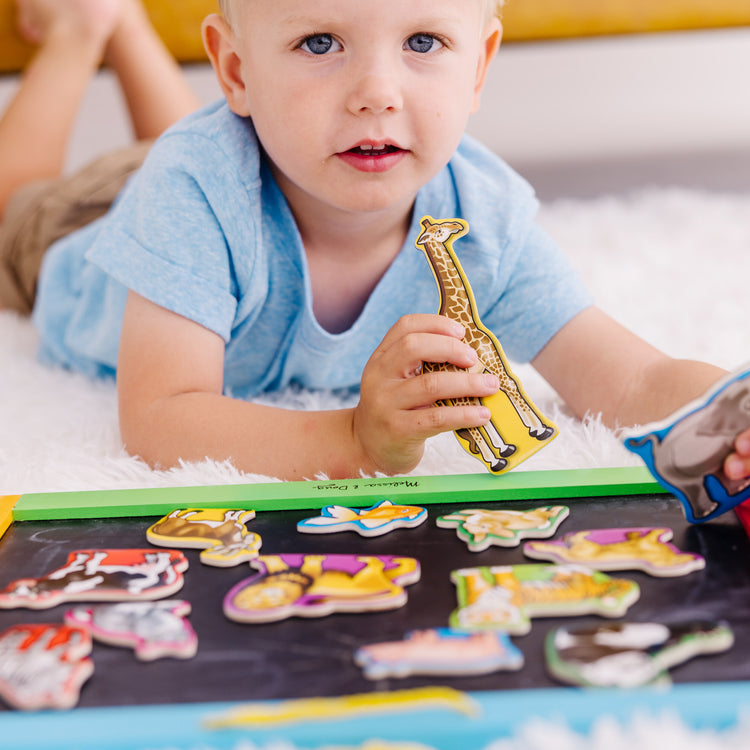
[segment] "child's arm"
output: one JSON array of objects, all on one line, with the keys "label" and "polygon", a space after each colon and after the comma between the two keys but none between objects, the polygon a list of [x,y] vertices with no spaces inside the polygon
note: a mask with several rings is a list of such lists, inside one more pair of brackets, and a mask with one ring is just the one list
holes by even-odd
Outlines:
[{"label": "child's arm", "polygon": [[[666,417],[685,404],[700,396],[726,374],[724,370],[698,361],[673,359],[651,346],[596,308],[588,308],[573,319],[557,333],[533,361],[533,365],[557,391],[578,417],[600,413],[604,422],[613,427],[643,424]],[[725,461],[725,470],[730,477],[738,479],[750,475],[750,429],[739,435],[735,444],[736,450]]]},{"label": "child's arm", "polygon": [[702,394],[727,372],[710,365],[692,360],[675,360],[653,347],[595,307],[591,307],[576,316],[557,333],[531,363],[555,389],[577,416],[600,413],[605,424],[622,427],[643,424],[666,417],[683,405]]},{"label": "child's arm", "polygon": [[209,457],[216,460],[231,459],[238,469],[289,479],[311,478],[321,471],[334,479],[379,471],[390,474],[408,471],[420,461],[426,438],[443,431],[485,423],[489,416],[482,407],[434,407],[435,399],[461,395],[485,396],[497,391],[497,383],[487,384],[482,375],[464,372],[416,375],[422,360],[451,362],[459,367],[469,367],[476,358],[472,350],[460,340],[464,330],[437,315],[409,316],[395,325],[373,355],[363,374],[361,401],[357,408],[315,412],[293,411],[223,397],[224,341],[216,334],[131,292],[124,317],[118,366],[118,391],[121,433],[127,449],[152,465],[165,467]]}]

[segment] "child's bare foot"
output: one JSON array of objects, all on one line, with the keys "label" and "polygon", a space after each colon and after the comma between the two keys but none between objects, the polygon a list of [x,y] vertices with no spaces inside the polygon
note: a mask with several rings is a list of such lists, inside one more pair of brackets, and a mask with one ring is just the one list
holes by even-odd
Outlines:
[{"label": "child's bare foot", "polygon": [[96,42],[104,46],[119,22],[125,0],[16,0],[18,11],[18,28],[23,37],[28,41],[35,44],[43,44],[53,35],[62,34],[82,40]]}]

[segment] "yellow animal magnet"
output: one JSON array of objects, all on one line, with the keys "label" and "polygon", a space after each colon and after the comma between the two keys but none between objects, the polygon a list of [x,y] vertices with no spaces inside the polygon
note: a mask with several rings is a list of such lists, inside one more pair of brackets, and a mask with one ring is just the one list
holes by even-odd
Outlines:
[{"label": "yellow animal magnet", "polygon": [[147,540],[156,546],[204,549],[199,556],[202,563],[219,567],[230,567],[257,558],[262,542],[260,536],[247,530],[244,524],[255,517],[255,511],[235,509],[177,509],[168,514],[150,527],[147,531]]},{"label": "yellow animal magnet", "polygon": [[367,509],[354,509],[343,506],[333,505],[323,508],[320,516],[305,519],[297,523],[297,531],[304,533],[332,533],[351,530],[367,537],[383,535],[397,528],[411,528],[422,524],[427,518],[427,510],[421,507],[395,504],[389,500],[384,500]]},{"label": "yellow animal magnet", "polygon": [[282,620],[292,616],[309,617],[321,617],[337,612],[365,612],[399,608],[407,602],[406,586],[416,583],[420,577],[420,564],[415,558],[386,555],[360,555],[287,553],[261,556],[250,564],[259,572],[235,585],[224,598],[223,611],[228,618],[237,622],[260,623]]},{"label": "yellow animal magnet", "polygon": [[670,542],[674,533],[668,528],[632,527],[576,531],[565,535],[562,540],[545,542],[527,542],[524,546],[524,552],[527,557],[559,563],[576,563],[603,571],[626,570],[640,570],[653,576],[662,577],[682,576],[705,567],[705,559],[697,553],[683,552]]},{"label": "yellow animal magnet", "polygon": [[577,565],[522,564],[518,565],[466,568],[451,572],[451,580],[456,584],[459,607],[450,616],[449,622],[451,627],[464,630],[487,629],[499,629],[511,634],[523,635],[531,631],[531,618],[572,616],[595,614],[606,617],[621,617],[639,597],[640,589],[634,581],[611,577],[600,571]]},{"label": "yellow animal magnet", "polygon": [[[490,422],[480,428],[464,428],[455,431],[460,443],[472,455],[481,460],[492,473],[498,474],[511,469],[537,451],[557,435],[558,427],[541,415],[524,391],[509,366],[499,341],[480,321],[475,300],[469,283],[453,250],[453,242],[469,232],[468,222],[460,219],[436,220],[427,215],[420,220],[423,229],[415,245],[424,252],[431,267],[440,292],[440,314],[462,323],[466,329],[464,341],[473,347],[480,358],[474,370],[494,374],[500,382],[500,392],[486,398],[465,398],[437,403],[459,405],[483,403],[492,413]],[[424,362],[422,371],[434,371],[453,369],[452,365]]]}]

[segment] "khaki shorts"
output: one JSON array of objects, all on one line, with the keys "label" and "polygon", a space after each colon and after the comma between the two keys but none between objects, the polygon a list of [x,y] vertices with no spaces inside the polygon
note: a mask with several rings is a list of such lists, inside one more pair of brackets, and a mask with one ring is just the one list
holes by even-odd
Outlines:
[{"label": "khaki shorts", "polygon": [[0,224],[0,309],[11,309],[27,315],[32,311],[35,298],[38,274],[45,252],[55,241],[88,224],[107,211],[129,177],[142,163],[153,141],[141,141],[132,146],[102,156],[70,177],[35,182],[23,187],[13,195]]}]

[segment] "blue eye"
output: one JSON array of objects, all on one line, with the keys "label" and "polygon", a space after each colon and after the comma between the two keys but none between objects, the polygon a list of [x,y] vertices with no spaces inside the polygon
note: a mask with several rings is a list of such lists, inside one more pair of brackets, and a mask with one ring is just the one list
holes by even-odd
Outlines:
[{"label": "blue eye", "polygon": [[419,53],[426,53],[431,51],[442,44],[434,36],[424,33],[413,34],[407,41],[406,44],[410,50]]},{"label": "blue eye", "polygon": [[328,34],[316,34],[303,40],[302,44],[300,45],[303,50],[315,55],[324,55],[331,51],[335,46],[336,44],[332,36]]}]

